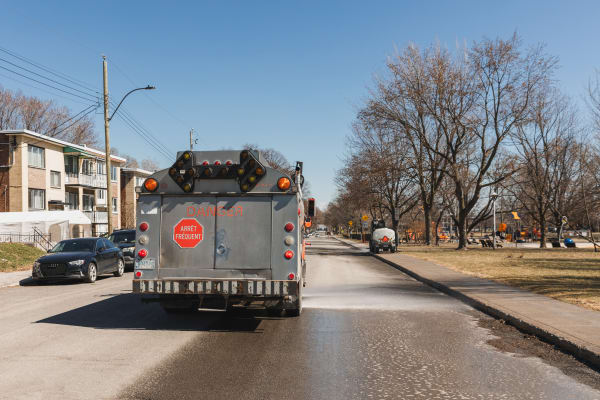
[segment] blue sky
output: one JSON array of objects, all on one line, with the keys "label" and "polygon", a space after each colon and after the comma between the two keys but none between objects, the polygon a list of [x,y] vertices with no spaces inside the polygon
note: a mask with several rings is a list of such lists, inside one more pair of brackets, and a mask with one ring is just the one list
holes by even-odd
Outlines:
[{"label": "blue sky", "polygon": [[[548,52],[559,57],[561,66],[556,76],[563,90],[580,103],[588,79],[600,65],[599,25],[600,1],[433,1],[293,2],[241,1],[237,2],[62,1],[58,2],[3,2],[0,29],[0,46],[101,89],[101,53],[109,57],[109,82],[111,95],[117,100],[131,88],[151,83],[158,87],[156,91],[134,94],[125,101],[126,111],[158,137],[172,153],[188,147],[190,128],[194,128],[198,138],[197,149],[236,148],[248,142],[279,150],[291,161],[304,160],[306,178],[310,181],[319,206],[325,206],[335,195],[335,171],[340,168],[347,134],[357,109],[366,97],[374,75],[383,73],[386,57],[411,42],[423,47],[437,41],[452,49],[459,43],[470,43],[485,37],[507,37],[517,30],[526,44],[546,43]],[[111,143],[121,151],[139,159],[153,158],[163,167],[171,164],[116,117],[111,125]],[[9,78],[27,81],[1,70],[0,85],[68,105],[75,113],[85,108],[88,102],[81,103],[34,89]],[[101,115],[97,114],[96,129],[103,134]]]}]

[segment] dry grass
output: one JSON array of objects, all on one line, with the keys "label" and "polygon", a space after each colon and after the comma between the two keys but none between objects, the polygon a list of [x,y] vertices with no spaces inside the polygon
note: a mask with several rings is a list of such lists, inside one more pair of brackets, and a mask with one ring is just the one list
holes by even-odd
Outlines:
[{"label": "dry grass", "polygon": [[439,247],[415,246],[406,246],[399,248],[402,253],[437,263],[467,274],[489,279],[519,287],[560,300],[595,310],[600,311],[600,253],[594,253],[593,249],[500,249],[495,250],[479,248],[474,248],[467,251],[457,251],[454,246],[444,245]]},{"label": "dry grass", "polygon": [[37,248],[23,244],[15,243],[0,243],[0,272],[10,272],[22,270],[31,269],[34,261],[41,256],[45,254],[45,252]]}]

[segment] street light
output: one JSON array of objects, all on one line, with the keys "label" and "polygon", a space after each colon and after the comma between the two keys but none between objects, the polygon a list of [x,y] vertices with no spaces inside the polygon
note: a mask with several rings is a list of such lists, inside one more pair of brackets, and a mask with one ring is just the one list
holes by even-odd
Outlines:
[{"label": "street light", "polygon": [[154,86],[148,85],[145,87],[137,88],[130,91],[126,94],[124,96],[119,103],[111,115],[108,119],[108,121],[111,121],[114,116],[121,105],[127,96],[128,96],[132,93],[139,90],[154,90],[157,88]]},{"label": "street light", "polygon": [[139,90],[152,90],[156,87],[149,85],[148,86],[134,89],[128,92],[120,101],[110,117],[109,116],[109,106],[108,83],[107,64],[105,55],[103,58],[103,79],[104,111],[105,143],[105,152],[106,174],[107,179],[106,185],[107,197],[106,195],[107,211],[107,232],[110,236],[112,232],[112,220],[111,216],[112,212],[112,201],[111,178],[110,140],[109,133],[109,123],[125,99],[127,97],[132,93]]},{"label": "street light", "polygon": [[490,195],[491,200],[492,198],[493,204],[493,248],[495,251],[496,247],[496,200],[498,196],[498,195],[494,190]]}]

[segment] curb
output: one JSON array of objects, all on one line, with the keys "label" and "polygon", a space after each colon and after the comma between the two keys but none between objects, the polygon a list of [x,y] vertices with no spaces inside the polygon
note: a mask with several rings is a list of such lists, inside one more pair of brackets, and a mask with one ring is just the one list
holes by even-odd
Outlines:
[{"label": "curb", "polygon": [[[524,333],[535,336],[542,340],[571,355],[580,361],[596,370],[600,370],[600,355],[568,339],[556,335],[543,328],[509,314],[498,308],[485,303],[480,300],[465,294],[440,283],[424,277],[411,270],[375,254],[370,253],[371,256],[387,264],[413,278],[439,291],[457,299],[482,312],[494,318],[503,320]],[[335,239],[351,247],[359,250],[363,249],[336,237]]]}]

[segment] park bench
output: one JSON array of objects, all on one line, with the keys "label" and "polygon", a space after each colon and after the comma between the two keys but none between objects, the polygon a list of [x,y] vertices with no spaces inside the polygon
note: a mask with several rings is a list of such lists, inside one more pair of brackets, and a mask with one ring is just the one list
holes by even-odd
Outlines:
[{"label": "park bench", "polygon": [[[487,246],[488,247],[493,248],[494,246],[494,244],[492,240],[488,239],[486,240]],[[497,241],[496,242],[496,247],[502,247],[502,244]]]},{"label": "park bench", "polygon": [[486,241],[487,240],[480,239],[480,244],[481,242],[482,247],[488,247],[488,245]]},{"label": "park bench", "polygon": [[559,241],[551,241],[552,247],[555,248],[560,248],[561,246]]}]

